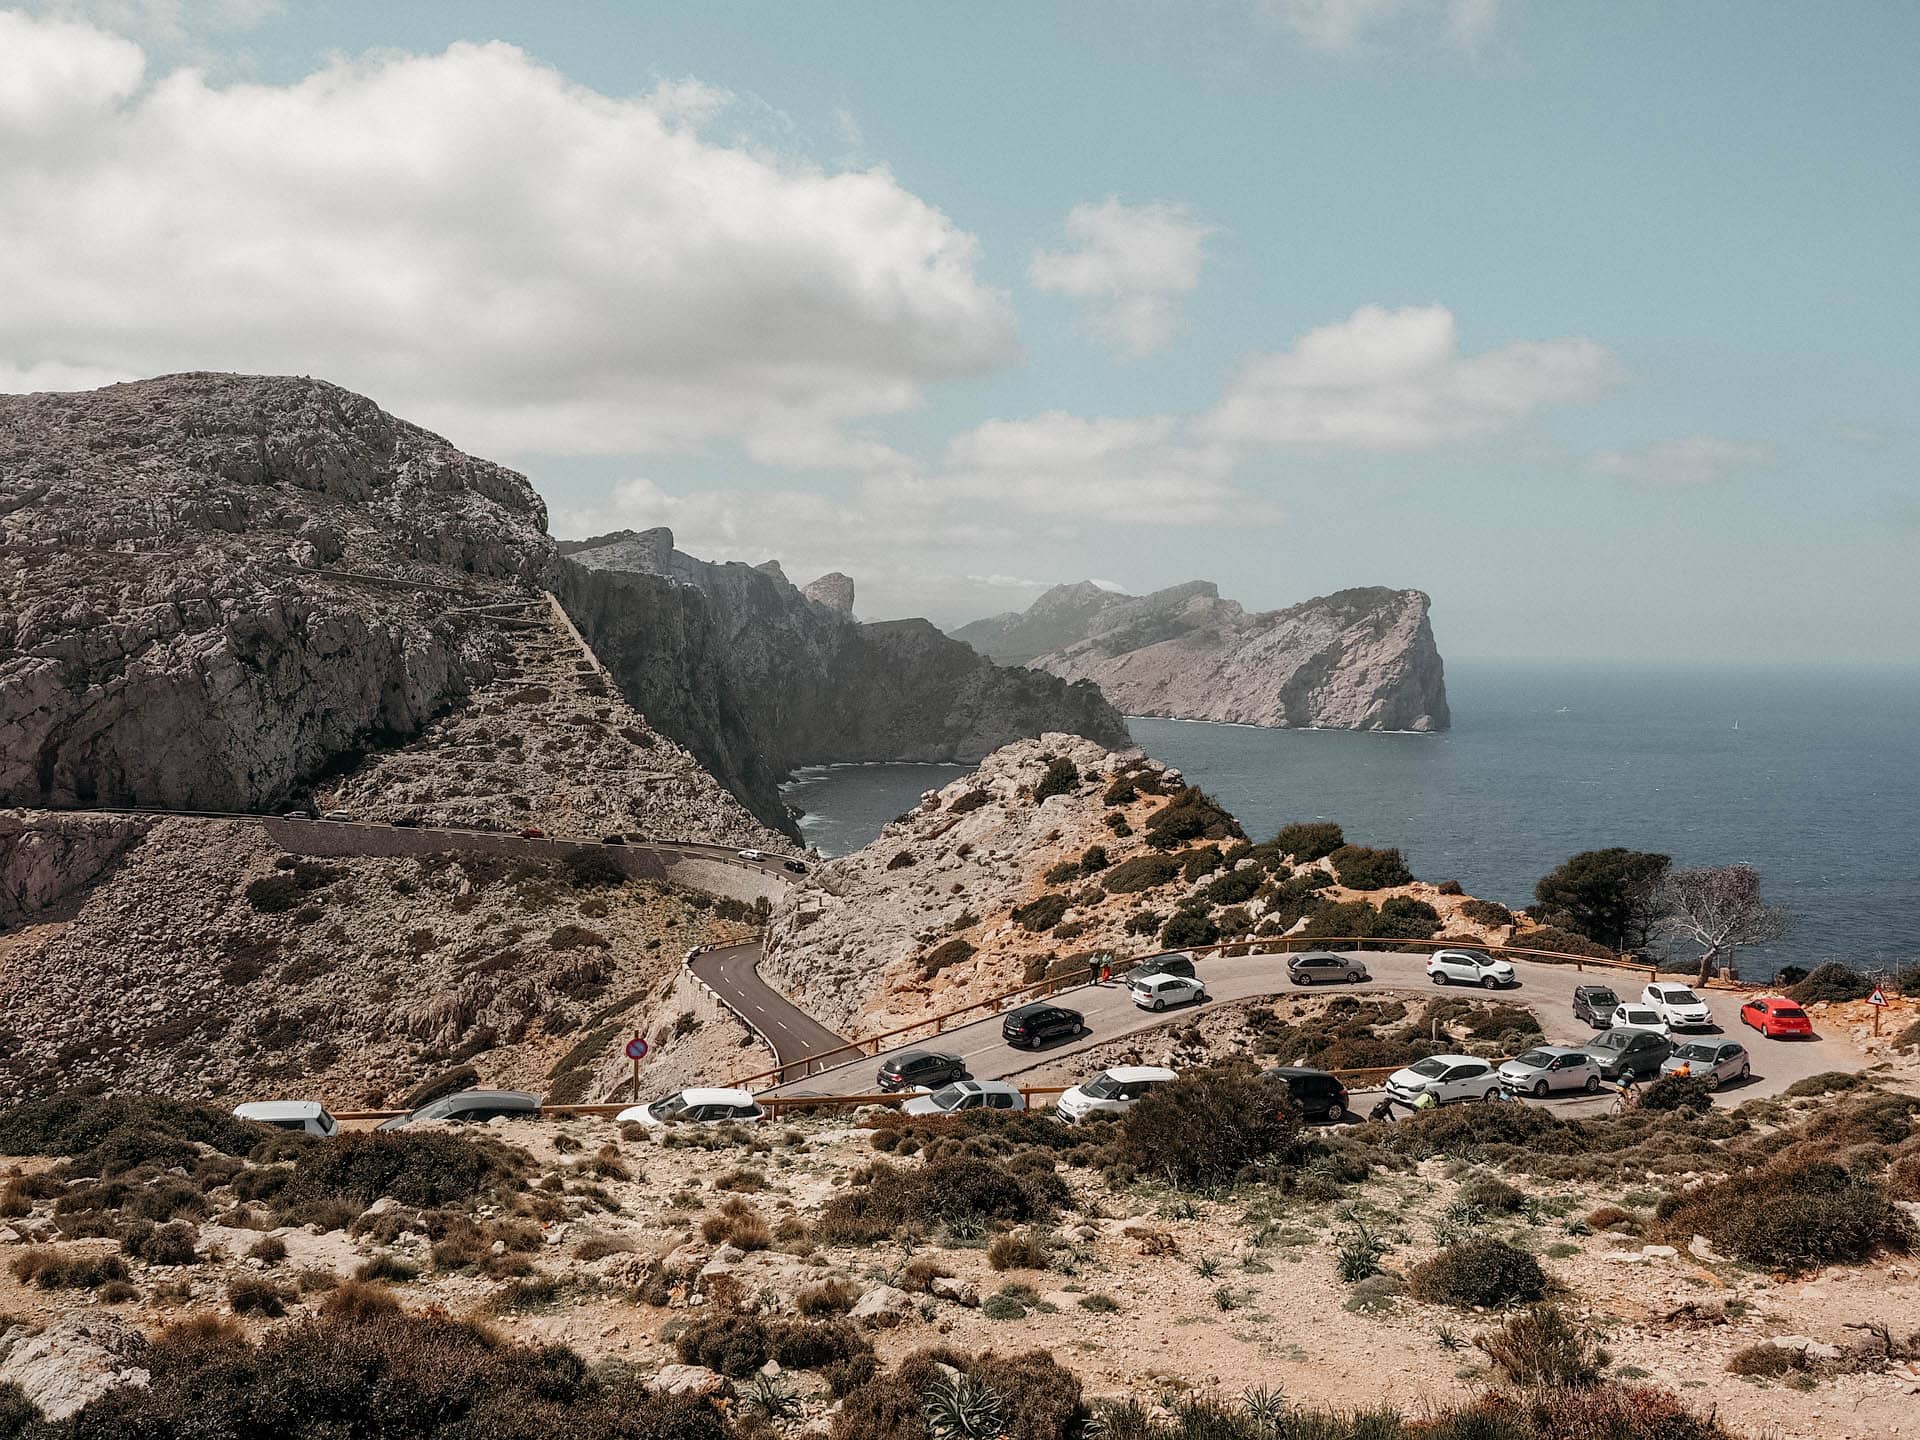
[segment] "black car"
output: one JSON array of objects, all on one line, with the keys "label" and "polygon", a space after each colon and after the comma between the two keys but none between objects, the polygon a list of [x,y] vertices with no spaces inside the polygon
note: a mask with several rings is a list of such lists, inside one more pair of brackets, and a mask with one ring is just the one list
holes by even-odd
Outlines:
[{"label": "black car", "polygon": [[789,859],[783,862],[783,868],[787,871],[797,874],[807,874],[807,866],[801,861]]},{"label": "black car", "polygon": [[1596,1029],[1610,1028],[1612,1014],[1621,1001],[1615,991],[1607,985],[1592,984],[1576,986],[1572,1007],[1573,1015]]},{"label": "black car", "polygon": [[1288,972],[1293,985],[1303,985],[1317,983],[1360,983],[1371,978],[1363,962],[1326,952],[1310,952],[1294,956],[1288,962]]},{"label": "black car", "polygon": [[884,1061],[877,1072],[877,1083],[880,1090],[888,1092],[921,1087],[936,1089],[955,1080],[969,1078],[965,1063],[959,1055],[940,1052],[911,1051]]},{"label": "black car", "polygon": [[1195,966],[1191,956],[1182,952],[1172,952],[1151,957],[1130,968],[1122,978],[1126,982],[1147,978],[1154,975],[1167,974],[1188,978],[1197,978]]},{"label": "black car", "polygon": [[1629,1074],[1641,1079],[1656,1077],[1673,1048],[1669,1039],[1653,1031],[1627,1027],[1617,1027],[1604,1032],[1584,1048],[1607,1081],[1616,1081]]},{"label": "black car", "polygon": [[1036,1002],[1015,1009],[1004,1016],[1002,1029],[1003,1039],[1014,1047],[1035,1048],[1046,1041],[1065,1036],[1077,1036],[1087,1033],[1081,1012],[1043,1002]]},{"label": "black car", "polygon": [[1328,1072],[1308,1067],[1282,1066],[1263,1071],[1263,1079],[1286,1086],[1305,1119],[1335,1122],[1342,1120],[1348,1112],[1350,1097],[1347,1088],[1337,1077]]}]

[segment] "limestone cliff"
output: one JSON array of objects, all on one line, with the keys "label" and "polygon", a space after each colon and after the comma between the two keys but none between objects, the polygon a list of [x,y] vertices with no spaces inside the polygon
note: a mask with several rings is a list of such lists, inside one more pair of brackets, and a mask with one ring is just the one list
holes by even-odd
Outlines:
[{"label": "limestone cliff", "polygon": [[713,564],[674,550],[670,531],[654,530],[562,543],[551,583],[566,609],[629,699],[653,724],[685,745],[767,823],[791,828],[777,789],[790,770],[805,764],[886,760],[973,761],[1011,740],[1052,730],[1074,732],[1105,743],[1125,742],[1125,723],[1095,688],[1034,671],[1000,667],[920,619],[862,623],[852,619],[852,581],[827,575],[801,591],[775,565]]},{"label": "limestone cliff", "polygon": [[1420,591],[1370,587],[1345,590],[1278,611],[1251,613],[1221,596],[1211,582],[1195,581],[1138,598],[1083,583],[1051,589],[1026,612],[980,620],[954,633],[994,659],[1033,666],[1069,680],[1094,682],[1123,713],[1294,728],[1432,731],[1449,726],[1443,667],[1429,620],[1430,598]]}]

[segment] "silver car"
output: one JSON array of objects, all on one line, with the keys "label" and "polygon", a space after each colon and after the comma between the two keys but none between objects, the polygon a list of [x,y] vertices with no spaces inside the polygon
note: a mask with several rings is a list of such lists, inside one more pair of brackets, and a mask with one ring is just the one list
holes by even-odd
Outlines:
[{"label": "silver car", "polygon": [[1568,1047],[1542,1046],[1530,1050],[1502,1064],[1497,1072],[1501,1081],[1514,1091],[1544,1097],[1553,1091],[1582,1090],[1591,1093],[1599,1088],[1601,1081],[1598,1067],[1584,1051]]},{"label": "silver car", "polygon": [[1661,1076],[1680,1074],[1705,1080],[1709,1089],[1717,1089],[1729,1081],[1744,1081],[1751,1076],[1751,1062],[1749,1053],[1743,1045],[1730,1041],[1698,1040],[1679,1045],[1661,1065]]}]

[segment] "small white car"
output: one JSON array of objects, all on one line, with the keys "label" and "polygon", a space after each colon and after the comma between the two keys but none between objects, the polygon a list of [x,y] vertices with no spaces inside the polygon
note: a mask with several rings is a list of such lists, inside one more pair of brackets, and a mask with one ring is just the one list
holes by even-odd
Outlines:
[{"label": "small white car", "polygon": [[738,858],[751,862],[761,862],[768,858],[766,852],[752,848],[743,848],[736,852]]},{"label": "small white car", "polygon": [[1642,1004],[1627,1002],[1616,1007],[1610,1018],[1610,1028],[1629,1028],[1650,1031],[1664,1037],[1670,1036],[1670,1029],[1665,1019],[1659,1011]]},{"label": "small white car", "polygon": [[1201,981],[1197,978],[1168,973],[1157,973],[1129,981],[1128,988],[1134,1004],[1139,1008],[1158,1011],[1173,1005],[1203,1003],[1209,998]]},{"label": "small white car", "polygon": [[1121,1113],[1128,1109],[1142,1096],[1156,1086],[1172,1081],[1178,1075],[1173,1069],[1157,1066],[1123,1066],[1109,1069],[1068,1089],[1059,1098],[1056,1108],[1057,1117],[1070,1123],[1076,1123],[1094,1113]]},{"label": "small white car", "polygon": [[929,1094],[918,1096],[902,1105],[902,1113],[911,1116],[928,1116],[949,1114],[967,1110],[986,1109],[1009,1111],[1026,1109],[1026,1100],[1018,1087],[1004,1081],[981,1081],[968,1080],[955,1082]]},{"label": "small white car", "polygon": [[1725,1083],[1743,1081],[1751,1077],[1751,1062],[1749,1053],[1743,1045],[1730,1041],[1696,1040],[1681,1045],[1662,1063],[1660,1073],[1664,1075],[1681,1074],[1705,1080],[1709,1089],[1717,1089]]},{"label": "small white car", "polygon": [[278,1128],[323,1137],[332,1137],[339,1132],[338,1121],[319,1102],[299,1101],[266,1101],[245,1103],[236,1107],[232,1113],[237,1118]]},{"label": "small white car", "polygon": [[1653,983],[1644,988],[1640,1001],[1641,1005],[1658,1013],[1670,1029],[1706,1028],[1714,1024],[1710,1007],[1687,986],[1674,983]]},{"label": "small white car", "polygon": [[1491,1061],[1453,1053],[1428,1057],[1394,1073],[1387,1081],[1386,1093],[1398,1103],[1410,1106],[1424,1093],[1431,1093],[1439,1103],[1493,1098],[1499,1092],[1500,1082]]},{"label": "small white car", "polygon": [[1584,1051],[1566,1047],[1544,1046],[1529,1050],[1499,1066],[1497,1075],[1511,1090],[1541,1098],[1553,1091],[1576,1090],[1595,1092],[1602,1083],[1598,1068]]},{"label": "small white car", "polygon": [[652,1128],[681,1124],[751,1123],[763,1120],[767,1113],[748,1090],[733,1088],[689,1088],[655,1101],[621,1110],[614,1119],[621,1123],[636,1123]]},{"label": "small white car", "polygon": [[1517,984],[1517,977],[1513,965],[1509,961],[1495,959],[1477,951],[1445,949],[1434,952],[1425,970],[1435,985],[1454,983],[1478,985],[1489,989]]}]

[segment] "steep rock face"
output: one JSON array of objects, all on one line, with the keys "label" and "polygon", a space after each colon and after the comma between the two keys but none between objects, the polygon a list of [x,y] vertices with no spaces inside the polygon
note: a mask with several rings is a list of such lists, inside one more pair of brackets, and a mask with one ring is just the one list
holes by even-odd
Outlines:
[{"label": "steep rock face", "polygon": [[921,619],[858,624],[838,602],[838,585],[813,599],[789,584],[775,565],[712,564],[675,551],[664,531],[562,543],[551,581],[568,612],[629,699],[659,729],[683,743],[765,822],[792,830],[777,792],[781,780],[799,765],[880,760],[972,761],[1011,740],[1052,730],[1083,734],[1104,743],[1125,742],[1125,723],[1095,688],[1032,671],[1001,668]]},{"label": "steep rock face", "polygon": [[524,599],[550,552],[543,504],[520,475],[463,453],[341,388],[305,378],[183,374],[83,393],[0,396],[0,803],[252,810],[277,804],[304,780],[373,735],[410,734],[489,672],[474,636],[493,628],[485,607]]},{"label": "steep rock face", "polygon": [[[1093,681],[1124,713],[1271,726],[1417,731],[1444,730],[1449,724],[1443,664],[1432,634],[1429,597],[1420,591],[1370,587],[1345,590],[1277,611],[1250,614],[1208,582],[1195,581],[1136,598],[1082,584],[1049,590],[1025,615],[995,617],[955,632],[992,655],[1013,656],[1066,679]],[[1035,643],[1052,648],[1021,655]]]}]

